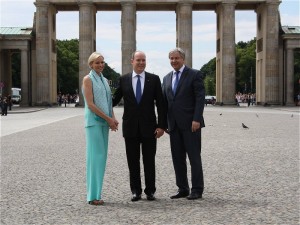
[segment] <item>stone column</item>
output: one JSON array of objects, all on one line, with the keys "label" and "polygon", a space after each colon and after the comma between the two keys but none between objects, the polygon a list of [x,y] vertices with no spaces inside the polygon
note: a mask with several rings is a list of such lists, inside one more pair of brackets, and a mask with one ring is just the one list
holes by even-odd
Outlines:
[{"label": "stone column", "polygon": [[28,49],[24,50],[22,48],[21,53],[21,101],[20,105],[23,106],[28,106],[29,86],[29,77],[28,68],[29,70],[28,63]]},{"label": "stone column", "polygon": [[50,103],[50,93],[49,86],[50,82],[49,78],[50,74],[50,45],[49,22],[49,2],[35,2],[36,8],[36,73],[37,77],[36,78],[36,100],[35,105],[46,105]]},{"label": "stone column", "polygon": [[56,38],[56,15],[57,11],[55,6],[54,5],[50,5],[49,10],[49,29],[50,29],[49,33],[50,49],[50,59],[49,66],[50,64],[49,73],[49,82],[50,80],[49,87],[49,103],[55,105],[57,104],[57,59]]},{"label": "stone column", "polygon": [[279,13],[278,8],[280,1],[271,0],[267,0],[265,4],[260,5],[257,9],[258,17],[257,40],[257,69],[258,71],[257,78],[260,82],[259,86],[257,89],[257,103],[262,105],[273,104],[280,104],[279,71]]},{"label": "stone column", "polygon": [[280,104],[279,99],[279,55],[278,57],[279,49],[279,13],[278,9],[279,3],[269,0],[267,4],[267,18],[266,41],[266,96],[266,103],[275,104]]},{"label": "stone column", "polygon": [[216,80],[217,78],[216,87],[216,91],[217,103],[222,105],[225,104],[235,104],[235,96],[236,88],[235,90],[236,74],[236,64],[235,41],[235,12],[236,0],[228,0],[221,3],[217,8],[217,63]]},{"label": "stone column", "polygon": [[4,86],[2,90],[2,96],[4,96],[11,95],[12,81],[12,71],[11,56],[12,54],[10,50],[3,50],[3,74],[4,72],[3,77],[2,83],[3,81],[4,85]]},{"label": "stone column", "polygon": [[[91,3],[79,3],[79,90],[81,90],[82,82],[83,77],[88,74],[90,70],[88,66],[88,59],[91,54],[96,50],[96,10],[95,6]],[[83,92],[79,91],[80,99],[80,105],[84,104],[82,93]]]},{"label": "stone column", "polygon": [[121,45],[122,53],[122,74],[128,73],[128,72],[132,71],[131,58],[132,53],[137,50],[136,49],[136,5],[134,1],[126,0],[125,1],[121,1],[122,11],[121,21],[122,37],[122,47]]},{"label": "stone column", "polygon": [[286,49],[286,56],[285,60],[286,70],[286,89],[285,87],[286,93],[286,105],[294,105],[294,50],[290,48]]},{"label": "stone column", "polygon": [[176,9],[176,18],[177,25],[176,23],[177,35],[177,40],[176,45],[184,50],[186,55],[185,62],[186,66],[192,67],[192,11],[193,5],[192,1],[185,0],[187,1],[179,1],[179,2]]}]

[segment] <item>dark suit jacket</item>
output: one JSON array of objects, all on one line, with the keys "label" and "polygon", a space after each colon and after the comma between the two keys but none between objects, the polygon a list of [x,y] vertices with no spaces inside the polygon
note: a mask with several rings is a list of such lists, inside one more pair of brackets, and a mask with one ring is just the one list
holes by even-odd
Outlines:
[{"label": "dark suit jacket", "polygon": [[163,80],[163,92],[166,102],[167,106],[168,126],[169,131],[173,130],[176,124],[181,129],[191,129],[192,121],[200,122],[202,128],[205,126],[204,122],[203,113],[205,101],[205,90],[203,82],[203,76],[201,72],[197,70],[189,68],[185,66],[178,84],[175,97],[172,90],[172,77],[173,71],[166,75]]},{"label": "dark suit jacket", "polygon": [[[132,85],[132,73],[129,73],[120,77],[119,85],[114,94],[113,99],[113,106],[117,105],[120,101],[123,96],[124,102],[124,108],[122,130],[123,128],[123,137],[137,137],[139,130],[142,137],[154,137],[154,132],[157,127],[164,129],[165,125],[164,101],[163,97],[161,84],[159,76],[145,72],[145,80],[143,92],[141,100],[139,104],[137,103]],[[155,111],[155,103],[157,108],[157,118]]]}]

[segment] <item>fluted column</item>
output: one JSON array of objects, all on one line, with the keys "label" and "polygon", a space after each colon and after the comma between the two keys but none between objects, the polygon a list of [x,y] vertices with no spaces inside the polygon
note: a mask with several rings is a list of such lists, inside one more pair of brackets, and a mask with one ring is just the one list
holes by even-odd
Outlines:
[{"label": "fluted column", "polygon": [[[83,77],[87,74],[89,73],[88,60],[89,56],[96,50],[96,10],[95,6],[91,3],[79,3],[79,90],[81,90],[82,82]],[[83,105],[83,99],[81,91],[79,91],[80,99],[80,105]]]},{"label": "fluted column", "polygon": [[131,58],[132,53],[136,50],[136,5],[134,1],[126,0],[128,1],[121,1],[122,11],[121,21],[122,37],[122,47],[121,45],[122,53],[122,74],[128,73],[128,72],[132,71]]},{"label": "fluted column", "polygon": [[21,97],[22,95],[21,102],[21,106],[28,106],[29,86],[29,77],[28,68],[29,70],[28,64],[29,60],[28,59],[28,51],[27,49],[25,50],[21,50],[21,90],[22,92]]},{"label": "fluted column", "polygon": [[258,15],[257,42],[257,50],[256,48],[257,56],[256,55],[257,63],[257,86],[258,84],[257,93],[257,103],[262,105],[269,104],[280,104],[280,100],[279,75],[279,13],[278,9],[280,2],[273,0],[267,0],[265,4],[261,4],[256,10]]},{"label": "fluted column", "polygon": [[278,8],[279,4],[270,0],[266,6],[267,8],[267,18],[266,41],[266,86],[267,84],[266,91],[266,103],[275,104],[279,104],[279,55],[278,57],[279,50],[279,46],[278,48],[279,42],[279,13]]},{"label": "fluted column", "polygon": [[50,103],[49,102],[50,95],[49,91],[49,87],[50,79],[49,81],[50,71],[50,51],[51,51],[50,47],[49,20],[50,20],[48,11],[49,9],[49,3],[45,2],[35,3],[36,7],[36,75],[37,73],[36,82],[36,88],[37,86],[36,95],[36,103],[37,105]]},{"label": "fluted column", "polygon": [[192,9],[193,5],[192,1],[185,0],[187,1],[179,1],[179,2],[176,9],[176,14],[177,20],[176,18],[177,37],[177,41],[176,45],[184,50],[186,55],[185,62],[186,66],[192,67]]},{"label": "fluted column", "polygon": [[294,105],[294,50],[290,48],[286,49],[286,60],[285,58],[286,66],[286,90],[286,105]]},{"label": "fluted column", "polygon": [[235,72],[236,66],[235,39],[235,7],[237,1],[233,0],[228,0],[221,3],[217,8],[217,63],[216,88],[217,102],[221,104],[235,104],[235,94],[236,70]]}]

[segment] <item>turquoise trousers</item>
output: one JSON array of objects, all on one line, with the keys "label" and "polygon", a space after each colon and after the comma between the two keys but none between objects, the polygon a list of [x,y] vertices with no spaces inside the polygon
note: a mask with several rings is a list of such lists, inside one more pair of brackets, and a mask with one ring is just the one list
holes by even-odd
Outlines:
[{"label": "turquoise trousers", "polygon": [[92,126],[90,127],[86,127],[86,175],[87,197],[87,201],[100,200],[101,198],[103,182],[107,158],[108,142],[109,126]]}]

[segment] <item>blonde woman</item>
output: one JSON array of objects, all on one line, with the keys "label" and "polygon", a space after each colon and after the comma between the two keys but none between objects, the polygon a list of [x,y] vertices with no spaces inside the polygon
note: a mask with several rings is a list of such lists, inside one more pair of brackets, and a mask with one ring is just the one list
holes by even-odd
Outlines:
[{"label": "blonde woman", "polygon": [[103,180],[105,171],[107,157],[109,128],[110,129],[115,132],[118,128],[118,122],[115,117],[113,112],[112,105],[111,91],[107,80],[102,73],[105,65],[104,58],[100,53],[95,52],[90,55],[88,60],[88,64],[91,69],[89,74],[84,77],[83,80],[82,90],[85,103],[85,120],[86,142],[86,174],[87,196],[87,202],[92,205],[103,205],[104,203],[101,197],[102,193]]}]

